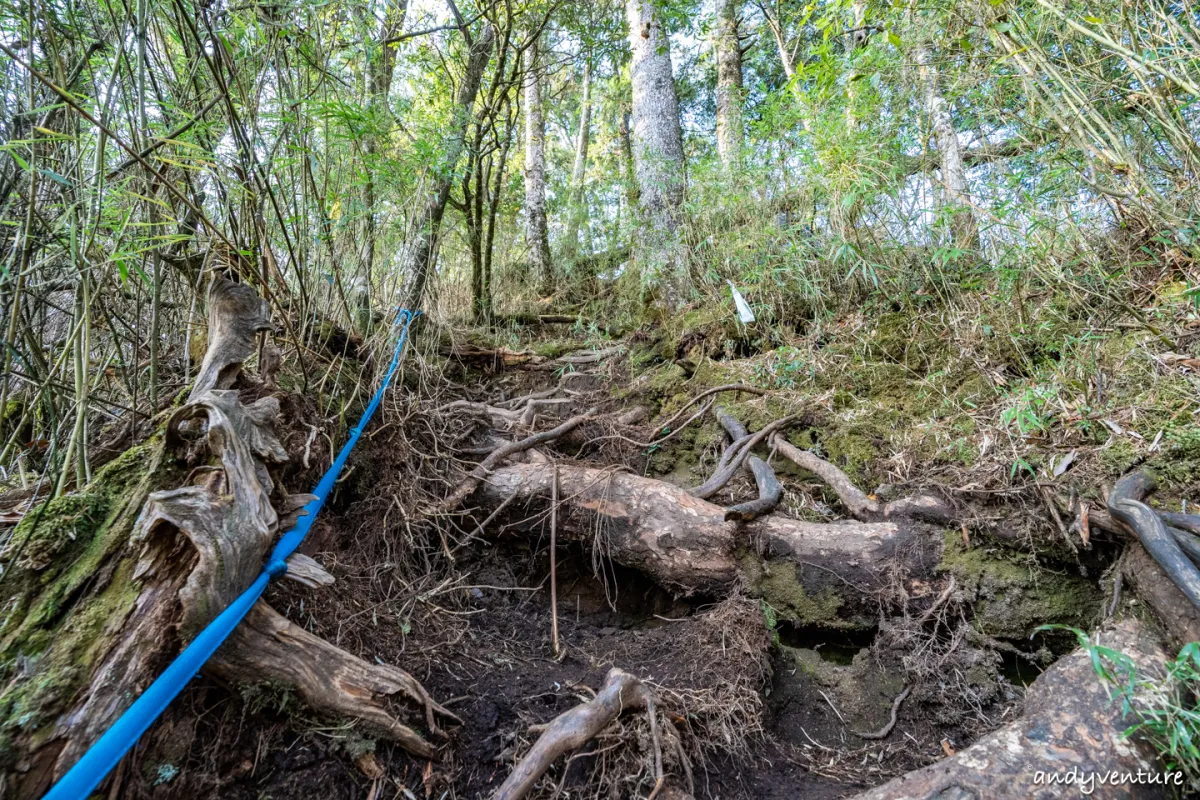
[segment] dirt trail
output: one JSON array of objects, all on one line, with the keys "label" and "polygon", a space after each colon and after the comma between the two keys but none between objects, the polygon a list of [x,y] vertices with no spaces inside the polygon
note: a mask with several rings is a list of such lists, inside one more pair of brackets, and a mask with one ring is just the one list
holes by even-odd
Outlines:
[{"label": "dirt trail", "polygon": [[[1030,586],[1028,567],[992,546],[970,546],[961,533],[914,522],[914,535],[935,549],[927,566],[916,570],[899,551],[889,552],[884,582],[817,595],[799,562],[785,562],[751,534],[731,547],[737,578],[691,591],[657,582],[644,571],[625,566],[603,515],[584,518],[572,511],[587,487],[563,485],[558,508],[531,496],[506,504],[481,489],[460,506],[424,520],[415,510],[437,508],[484,452],[596,406],[598,415],[563,437],[516,456],[517,466],[555,463],[690,482],[648,442],[662,418],[622,414],[638,405],[636,397],[614,401],[610,389],[628,380],[628,367],[618,352],[560,362],[489,364],[468,357],[433,399],[398,393],[351,460],[352,470],[304,548],[338,579],[332,589],[314,592],[283,585],[271,588],[268,601],[295,623],[370,662],[401,665],[462,720],[434,762],[418,759],[353,724],[316,718],[286,690],[266,684],[229,693],[209,681],[195,684],[139,747],[122,796],[142,798],[489,797],[529,749],[540,725],[591,698],[613,666],[639,677],[654,692],[658,725],[652,730],[646,713],[627,713],[572,755],[556,762],[533,796],[647,796],[655,790],[656,757],[671,789],[689,789],[697,797],[843,797],[944,758],[1018,715],[1025,686],[1072,644],[1061,636],[1025,640],[1031,625],[1101,613],[1100,562],[1091,578],[1064,578],[1054,585]],[[551,635],[549,535],[552,522],[560,539],[555,568],[559,657]],[[725,506],[755,496],[754,478],[740,472],[713,498]],[[798,472],[777,456],[772,460],[787,491],[796,491]],[[420,715],[396,702],[393,712],[421,733]],[[540,405],[511,401],[533,394]]]}]

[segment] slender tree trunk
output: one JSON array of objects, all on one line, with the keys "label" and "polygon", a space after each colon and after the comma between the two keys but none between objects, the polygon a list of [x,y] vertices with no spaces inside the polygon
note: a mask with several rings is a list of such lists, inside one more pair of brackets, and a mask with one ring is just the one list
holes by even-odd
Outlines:
[{"label": "slender tree trunk", "polygon": [[[372,284],[377,246],[376,173],[382,147],[379,129],[387,109],[387,99],[393,78],[396,53],[394,47],[385,43],[403,29],[407,11],[407,0],[395,0],[386,5],[382,21],[368,57],[367,74],[368,103],[372,113],[370,129],[366,137],[366,183],[364,189],[365,248],[362,281],[367,291],[363,298],[369,304],[369,293]],[[367,311],[364,322],[370,322],[369,305]]]},{"label": "slender tree trunk", "polygon": [[955,245],[962,250],[978,251],[979,246],[978,231],[972,210],[967,176],[960,143],[951,118],[947,102],[941,95],[938,84],[938,75],[927,46],[920,44],[915,47],[914,55],[919,69],[926,108],[929,115],[938,150],[943,196],[949,207],[951,230]]},{"label": "slender tree trunk", "polygon": [[429,193],[423,206],[417,213],[411,238],[406,247],[403,273],[408,284],[406,297],[408,308],[419,308],[423,300],[440,226],[449,197],[457,164],[465,148],[466,135],[472,118],[473,107],[495,38],[494,30],[489,23],[470,46],[466,71],[459,85],[456,99],[451,132],[443,155],[433,171]]},{"label": "slender tree trunk", "polygon": [[643,220],[640,229],[639,255],[643,258],[643,276],[650,289],[658,291],[660,301],[669,308],[679,307],[691,285],[677,235],[678,217],[685,193],[684,162],[677,96],[673,76],[669,39],[650,0],[627,0],[626,12],[632,56],[631,73],[632,95],[632,150]]},{"label": "slender tree trunk", "polygon": [[740,43],[739,26],[740,0],[717,0],[717,27],[715,44],[717,57],[716,130],[718,153],[723,166],[728,170],[733,170],[740,166],[742,149],[744,141],[742,52]]},{"label": "slender tree trunk", "polygon": [[492,268],[496,225],[499,208],[503,193],[504,181],[509,153],[514,137],[514,130],[517,124],[515,112],[506,104],[506,119],[505,134],[501,144],[499,156],[488,197],[488,217],[483,255],[482,274],[482,307],[485,318],[490,319],[493,314],[492,283]]},{"label": "slender tree trunk", "polygon": [[627,205],[632,209],[637,206],[639,199],[639,194],[634,166],[632,146],[631,130],[632,126],[631,113],[628,108],[623,107],[618,125],[618,136],[620,143],[623,181],[625,185]]},{"label": "slender tree trunk", "polygon": [[759,7],[771,31],[779,54],[782,67],[786,76],[790,80],[794,75],[795,71],[794,58],[787,46],[786,37],[782,27],[782,22],[779,14],[768,9],[765,4],[760,4]]},{"label": "slender tree trunk", "polygon": [[524,88],[526,120],[525,207],[526,225],[526,239],[530,254],[530,263],[538,279],[541,293],[548,296],[554,292],[554,277],[549,245],[546,203],[546,174],[545,137],[538,44],[536,40],[526,52],[526,67]]},{"label": "slender tree trunk", "polygon": [[576,141],[576,148],[572,176],[571,214],[569,219],[565,249],[567,260],[573,262],[578,254],[579,244],[579,229],[586,214],[584,184],[590,140],[591,100],[591,77],[592,67],[590,58],[585,61],[581,97],[580,126]]}]

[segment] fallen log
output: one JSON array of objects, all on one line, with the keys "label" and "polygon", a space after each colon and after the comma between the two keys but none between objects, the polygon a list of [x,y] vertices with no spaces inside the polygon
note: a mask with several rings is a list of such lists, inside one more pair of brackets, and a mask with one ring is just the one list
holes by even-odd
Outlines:
[{"label": "fallen log", "polygon": [[[907,519],[870,523],[850,521],[819,524],[768,515],[742,525],[724,520],[724,510],[666,482],[617,471],[558,464],[560,486],[559,539],[596,540],[595,547],[617,562],[643,571],[661,584],[682,592],[719,593],[741,577],[785,618],[821,624],[870,626],[877,620],[879,600],[894,579],[929,577],[941,555],[942,535]],[[474,498],[486,509],[508,504],[509,530],[530,530],[539,524],[529,507],[545,508],[551,495],[554,465],[518,464],[496,469],[487,480],[479,483]]]},{"label": "fallen log", "polygon": [[[782,494],[782,488],[771,466],[764,460],[751,454],[747,458],[747,466],[755,480],[759,495],[757,499],[726,508],[724,516],[725,521],[750,521],[773,511],[780,501]],[[724,409],[717,409],[716,417],[729,436],[731,443],[749,436],[748,431],[742,423]]]},{"label": "fallen log", "polygon": [[[1165,797],[1162,784],[1103,784],[1095,777],[1088,791],[1089,776],[1139,773],[1162,777],[1162,769],[1151,746],[1123,734],[1137,720],[1123,715],[1120,699],[1110,699],[1109,689],[1095,673],[1089,654],[1081,650],[1064,657],[1036,679],[1026,694],[1024,716],[949,758],[856,796],[854,800],[944,800],[948,798],[1016,798],[1074,796],[1082,789],[1096,797]],[[1153,635],[1135,619],[1127,619],[1098,633],[1099,643],[1129,655],[1142,678],[1160,674],[1167,656]],[[1053,781],[1072,780],[1075,786],[1064,786]]]}]

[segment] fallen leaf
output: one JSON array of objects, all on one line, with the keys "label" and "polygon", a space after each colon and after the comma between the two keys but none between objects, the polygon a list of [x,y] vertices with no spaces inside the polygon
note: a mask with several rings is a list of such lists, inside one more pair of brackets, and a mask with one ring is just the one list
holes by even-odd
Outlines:
[{"label": "fallen leaf", "polygon": [[941,741],[941,747],[946,757],[951,757],[955,755],[956,751],[949,739],[943,738]]},{"label": "fallen leaf", "polygon": [[1061,458],[1053,470],[1053,477],[1057,478],[1064,474],[1071,466],[1074,462],[1078,454],[1076,450],[1073,450]]},{"label": "fallen leaf", "polygon": [[1153,452],[1158,449],[1160,443],[1163,435],[1163,430],[1160,430],[1156,435],[1148,449],[1148,452]]},{"label": "fallen leaf", "polygon": [[1124,429],[1119,424],[1112,420],[1106,418],[1102,420],[1103,424],[1111,430],[1115,435],[1121,435],[1125,433]]},{"label": "fallen leaf", "polygon": [[1200,371],[1200,359],[1186,355],[1172,352],[1158,354],[1157,358],[1166,366],[1171,367],[1186,367],[1193,370]]},{"label": "fallen leaf", "polygon": [[384,775],[384,771],[377,761],[373,752],[368,752],[363,754],[356,759],[356,764],[366,777],[372,780],[376,780],[380,778]]},{"label": "fallen leaf", "polygon": [[1085,546],[1089,545],[1090,539],[1089,506],[1086,502],[1082,502],[1080,512],[1080,536],[1082,541]]}]

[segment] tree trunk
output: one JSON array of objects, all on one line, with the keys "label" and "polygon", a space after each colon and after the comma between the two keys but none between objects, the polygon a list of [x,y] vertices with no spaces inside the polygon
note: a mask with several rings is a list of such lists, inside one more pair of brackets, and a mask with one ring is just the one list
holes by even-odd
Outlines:
[{"label": "tree trunk", "polygon": [[680,306],[691,286],[676,229],[685,191],[684,162],[677,96],[673,77],[669,38],[650,0],[626,0],[626,12],[632,56],[631,73],[632,95],[632,150],[643,220],[639,228],[639,256],[644,259],[642,266],[645,283],[660,294],[659,301],[669,309]]},{"label": "tree trunk", "polygon": [[554,293],[554,277],[549,245],[546,203],[546,173],[545,134],[542,97],[542,84],[537,40],[526,50],[526,66],[524,86],[526,126],[525,202],[526,240],[530,255],[530,264],[538,278],[540,291],[545,297]]},{"label": "tree trunk", "polygon": [[[269,468],[288,459],[275,430],[281,404],[271,395],[245,406],[232,386],[265,321],[265,304],[249,287],[220,278],[209,293],[210,350],[187,403],[172,415],[164,431],[109,463],[81,491],[54,499],[23,517],[5,551],[0,651],[5,692],[0,701],[0,796],[22,800],[41,796],[110,726],[182,648],[256,579],[277,533],[290,528],[312,495],[288,495],[277,488]],[[298,689],[316,709],[355,718],[421,756],[432,755],[432,746],[387,711],[385,696],[402,693],[424,705],[430,732],[437,733],[432,714],[450,715],[431,701],[414,679],[395,667],[368,664],[294,627],[260,600],[248,626],[239,628],[207,668],[238,682],[279,681]],[[309,558],[292,555],[287,576],[313,587],[333,580]]]},{"label": "tree trunk", "polygon": [[766,4],[760,2],[758,6],[772,33],[785,75],[789,80],[793,77],[795,72],[794,57],[788,48],[779,7],[777,2],[775,10],[769,9]]},{"label": "tree trunk", "polygon": [[[933,800],[937,798],[1005,798],[1056,797],[1092,794],[1109,798],[1162,797],[1161,785],[1118,783],[1110,785],[1079,783],[1069,788],[1050,784],[1045,777],[1106,776],[1111,772],[1162,774],[1153,748],[1141,740],[1124,736],[1124,731],[1137,721],[1134,715],[1123,716],[1122,706],[1095,672],[1088,654],[1081,650],[1061,659],[1035,680],[1026,693],[1024,717],[991,734],[956,755],[856,796],[854,800]],[[1100,644],[1131,656],[1139,679],[1162,675],[1166,655],[1152,634],[1135,619],[1127,619],[1097,634]]]},{"label": "tree trunk", "polygon": [[584,181],[586,172],[590,135],[591,107],[591,77],[592,71],[591,58],[585,61],[580,103],[580,125],[577,137],[571,187],[572,191],[571,208],[564,250],[568,261],[574,263],[579,250],[579,229],[586,216]]},{"label": "tree trunk", "polygon": [[396,52],[393,46],[385,43],[403,29],[407,8],[407,0],[395,0],[386,4],[382,20],[368,56],[367,73],[368,104],[372,114],[365,144],[367,154],[364,193],[364,269],[361,277],[365,289],[366,308],[362,310],[356,323],[363,334],[370,319],[369,294],[373,282],[376,251],[378,246],[376,176],[381,149],[381,118],[388,115],[387,98],[393,78]]},{"label": "tree trunk", "polygon": [[950,217],[951,230],[955,246],[963,250],[977,251],[979,247],[978,231],[971,205],[968,181],[961,146],[945,98],[941,95],[938,84],[938,75],[927,46],[919,43],[913,52],[919,71],[925,102],[939,153],[941,181]]},{"label": "tree trunk", "polygon": [[470,45],[466,69],[457,92],[450,135],[441,158],[431,173],[427,198],[416,214],[405,249],[402,274],[407,282],[406,301],[407,307],[413,309],[419,308],[423,300],[442,219],[449,197],[457,164],[465,148],[466,138],[473,113],[473,107],[492,48],[495,36],[492,26],[488,24]]},{"label": "tree trunk", "polygon": [[717,7],[716,53],[717,57],[716,130],[718,153],[723,166],[731,171],[740,166],[741,152],[744,143],[742,54],[739,31],[740,21],[740,0],[718,0]]}]

